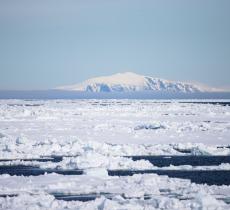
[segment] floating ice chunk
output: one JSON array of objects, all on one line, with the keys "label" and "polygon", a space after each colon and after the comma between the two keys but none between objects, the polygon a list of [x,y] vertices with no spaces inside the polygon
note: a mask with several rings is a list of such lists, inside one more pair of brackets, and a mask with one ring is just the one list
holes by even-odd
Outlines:
[{"label": "floating ice chunk", "polygon": [[106,167],[104,166],[108,165],[109,161],[108,157],[105,156],[94,152],[85,152],[83,155],[76,158],[77,166],[80,168],[87,168]]},{"label": "floating ice chunk", "polygon": [[176,144],[169,144],[177,151],[179,151],[183,153],[189,153],[192,155],[217,155],[215,156],[222,155],[230,155],[230,151],[229,148],[225,147],[211,146],[200,143],[186,143],[180,144],[182,143],[178,143]]},{"label": "floating ice chunk", "polygon": [[208,149],[201,146],[199,147],[195,147],[191,149],[191,154],[194,155],[211,155],[211,153],[207,150]]},{"label": "floating ice chunk", "polygon": [[40,210],[51,209],[55,209],[51,207],[55,201],[53,196],[46,193],[43,193],[36,196],[32,195],[31,195],[28,193],[22,193],[17,196],[13,197],[5,198],[7,199],[2,198],[0,201],[1,205],[1,209],[32,209],[37,210],[42,209]]},{"label": "floating ice chunk", "polygon": [[100,178],[102,177],[106,177],[108,176],[108,172],[107,169],[103,168],[90,168],[92,169],[88,169],[84,171],[86,175],[100,177]]},{"label": "floating ice chunk", "polygon": [[24,136],[22,135],[16,138],[16,144],[18,145],[22,144],[26,144],[28,141],[28,139]]},{"label": "floating ice chunk", "polygon": [[130,158],[113,156],[104,155],[94,152],[86,152],[86,153],[76,157],[67,157],[63,158],[63,160],[56,165],[53,163],[46,163],[38,164],[43,168],[51,168],[56,166],[57,168],[68,169],[93,169],[97,168],[114,169],[151,169],[154,167],[153,166],[150,162],[146,160],[142,160],[134,161]]},{"label": "floating ice chunk", "polygon": [[202,190],[199,191],[201,192],[198,192],[195,198],[195,200],[193,204],[194,209],[207,209],[209,210],[222,209],[220,208],[221,204],[224,205],[224,202],[223,201],[219,201],[213,196],[209,194],[208,194]]},{"label": "floating ice chunk", "polygon": [[163,129],[167,128],[163,125],[158,123],[153,123],[155,124],[144,124],[136,126],[134,129],[135,130],[149,129],[152,130]]},{"label": "floating ice chunk", "polygon": [[2,150],[4,152],[11,152],[11,148],[10,145],[5,144]]}]

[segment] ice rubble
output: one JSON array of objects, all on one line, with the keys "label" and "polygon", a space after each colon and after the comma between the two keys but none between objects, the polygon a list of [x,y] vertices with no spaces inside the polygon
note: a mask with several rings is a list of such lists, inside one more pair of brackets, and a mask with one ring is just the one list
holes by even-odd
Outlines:
[{"label": "ice rubble", "polygon": [[[0,209],[109,209],[186,209],[190,210],[211,209],[229,209],[229,205],[217,199],[219,195],[229,196],[230,192],[229,186],[212,186],[192,184],[189,180],[174,179],[164,176],[152,175],[135,175],[131,177],[108,177],[105,169],[149,169],[158,168],[146,161],[133,161],[129,158],[122,156],[141,155],[182,155],[184,151],[189,151],[191,155],[230,155],[230,148],[216,146],[229,144],[230,128],[230,107],[216,106],[208,104],[181,104],[176,101],[163,102],[147,100],[52,100],[42,101],[0,100],[0,159],[15,159],[13,162],[1,162],[1,165],[8,164],[33,164],[45,168],[61,168],[65,169],[82,168],[86,173],[82,176],[66,176],[54,174],[49,174],[36,177],[19,177],[4,175],[0,175],[0,194],[7,193],[19,193],[18,197],[0,198]],[[75,201],[69,202],[55,200],[49,192],[76,193],[108,192],[115,193],[122,193],[133,198],[124,200],[121,196],[115,196],[112,200],[102,197],[93,201],[84,203]],[[24,158],[33,158],[53,155],[65,155],[74,157],[64,157],[62,162],[57,163],[24,162],[17,159]],[[185,166],[169,166],[170,169],[203,170],[213,170],[220,169],[229,170],[229,164],[222,164],[218,166],[197,167]],[[151,194],[155,195],[149,200],[143,200],[143,194]],[[142,199],[137,199],[138,195]]]},{"label": "ice rubble", "polygon": [[[156,201],[148,204],[142,205],[138,203],[135,199],[127,201],[119,197],[112,200],[107,199],[103,197],[99,198],[94,201],[91,201],[86,203],[75,201],[70,202],[55,200],[54,196],[48,195],[39,195],[33,196],[29,194],[21,194],[20,196],[12,198],[8,198],[6,203],[6,198],[0,198],[1,205],[1,209],[30,209],[37,210],[35,209],[42,210],[51,210],[53,209],[58,210],[67,209],[72,210],[70,209],[86,210],[99,209],[103,210],[120,209],[131,209],[135,210],[146,209],[156,209],[153,204],[158,205]],[[166,206],[173,210],[172,203],[170,207],[170,203],[168,200]],[[164,205],[161,201],[161,210]],[[171,199],[174,204],[176,199]],[[181,208],[185,206],[180,205]],[[177,208],[178,210],[178,205]]]},{"label": "ice rubble", "polygon": [[[133,144],[117,144],[103,143],[95,141],[85,141],[77,139],[76,137],[63,140],[59,139],[46,139],[37,141],[24,136],[20,136],[15,139],[11,137],[2,137],[0,144],[0,158],[2,159],[7,158],[11,159],[24,158],[32,158],[44,156],[59,155],[80,156],[79,159],[83,156],[90,155],[115,156],[147,155],[182,155],[181,151],[185,150],[190,151],[192,155],[230,155],[230,149],[225,147],[209,146],[202,144],[193,144],[189,143],[179,144],[139,144],[141,145]],[[100,157],[97,162],[100,163]]]},{"label": "ice rubble", "polygon": [[[9,136],[15,139],[22,134],[29,139],[34,139],[42,143],[49,139],[67,140],[71,137],[75,137],[87,141],[93,140],[115,144],[156,144],[183,143],[187,142],[196,143],[202,143],[206,145],[225,145],[229,144],[228,138],[230,134],[230,107],[210,104],[202,104],[178,103],[181,101],[165,101],[143,100],[55,100],[37,101],[9,100],[0,100],[0,133],[7,137]],[[150,129],[160,127],[166,128],[164,129]],[[139,127],[145,129],[134,129]]]},{"label": "ice rubble", "polygon": [[126,210],[130,209],[135,210],[163,210],[161,209],[170,210],[176,210],[180,209],[187,210],[221,210],[228,209],[228,206],[222,201],[216,200],[213,196],[207,195],[203,195],[198,194],[194,200],[186,202],[173,198],[156,197],[149,200],[148,201],[136,199],[132,199],[126,200],[119,196],[117,196],[112,199],[107,199],[104,197],[97,198],[95,201],[84,202],[74,201],[68,202],[64,201],[56,200],[53,196],[45,194],[38,194],[34,196],[25,193],[18,196],[19,197],[4,198],[0,198],[0,207],[3,209],[15,209],[48,210],[64,210],[62,209],[71,210],[109,210]]},{"label": "ice rubble", "polygon": [[[107,156],[93,153],[93,154],[75,157],[64,157],[62,161],[58,162],[53,162],[25,161],[21,160],[3,161],[0,162],[0,166],[15,165],[15,166],[19,165],[23,165],[34,166],[39,167],[43,169],[61,169],[65,170],[72,169],[83,169],[85,173],[98,173],[107,174],[107,169],[112,170],[120,169],[127,170],[146,170],[150,169],[159,170],[193,170],[191,171],[197,170],[201,171],[201,170],[205,171],[222,170],[230,170],[230,163],[223,163],[219,165],[209,166],[199,166],[183,165],[177,166],[173,165],[162,167],[155,166],[146,160],[140,160],[134,161],[130,158]],[[101,169],[98,172],[97,169]]]},{"label": "ice rubble", "polygon": [[[0,198],[0,206],[4,209],[16,209],[20,207],[37,209],[99,209],[107,210],[114,209],[186,209],[196,210],[203,209],[226,209],[230,206],[220,200],[217,200],[218,194],[222,194],[222,197],[230,192],[229,186],[218,186],[196,185],[187,180],[171,179],[165,176],[151,175],[136,175],[129,177],[109,177],[103,176],[101,177],[88,175],[78,176],[66,176],[54,174],[45,175],[36,177],[11,177],[7,175],[0,175],[0,193],[9,194],[19,194],[19,197],[4,198]],[[111,200],[102,197],[93,201],[84,203],[75,201],[69,202],[55,200],[53,196],[48,194],[56,193],[71,194],[82,194],[89,193],[108,192],[115,195]],[[150,200],[144,200],[144,195],[151,195]],[[125,197],[130,199],[124,199],[121,195]]]},{"label": "ice rubble", "polygon": [[[30,144],[28,138],[20,137],[16,139],[17,144],[13,147],[11,144],[11,151],[5,150],[1,153],[1,159],[7,158],[11,158],[15,159],[11,161],[1,161],[0,165],[24,165],[37,166],[46,169],[52,168],[57,169],[83,169],[86,174],[94,172],[101,175],[106,174],[105,170],[108,169],[112,170],[117,169],[140,170],[154,169],[161,170],[230,170],[230,164],[227,163],[215,166],[193,166],[187,165],[175,166],[171,165],[167,167],[159,167],[155,166],[146,160],[140,160],[134,161],[127,156],[132,155],[174,155],[178,155],[185,154],[178,152],[178,149],[183,150],[190,150],[192,155],[229,155],[229,148],[219,148],[211,146],[207,146],[200,144],[195,145],[193,144],[159,145],[121,145],[102,143],[93,141],[85,142],[87,141],[75,140],[62,142],[50,141],[48,143]],[[46,157],[48,155],[70,155],[70,157],[63,157],[62,161],[58,162],[52,162],[24,161],[19,159],[23,158]],[[97,171],[97,169],[101,169],[101,171]]]}]

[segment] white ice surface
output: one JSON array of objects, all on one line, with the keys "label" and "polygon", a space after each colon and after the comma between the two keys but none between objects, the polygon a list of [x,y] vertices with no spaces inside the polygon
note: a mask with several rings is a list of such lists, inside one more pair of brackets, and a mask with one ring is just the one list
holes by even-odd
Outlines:
[{"label": "white ice surface", "polygon": [[[230,155],[229,148],[217,148],[217,146],[230,144],[229,138],[230,134],[230,107],[210,104],[182,104],[177,101],[167,101],[171,103],[164,103],[160,101],[143,100],[54,100],[34,101],[12,100],[0,100],[0,159],[7,159],[32,158],[53,155],[71,155],[77,157],[66,157],[59,163],[46,163],[32,162],[44,168],[60,168],[67,169],[80,168],[85,169],[85,176],[67,176],[52,174],[35,177],[20,177],[4,175],[0,175],[0,194],[9,193],[19,193],[19,197],[5,198],[0,198],[0,209],[116,209],[229,209],[230,207],[222,201],[216,199],[222,196],[227,198],[230,193],[229,186],[212,186],[192,184],[188,180],[174,179],[165,176],[151,175],[137,175],[130,177],[108,177],[105,169],[150,169],[157,168],[147,161],[135,161],[121,156],[134,155],[181,155],[180,150],[190,150],[193,155]],[[80,202],[67,202],[55,200],[53,196],[49,195],[50,192],[74,193],[88,193],[99,192],[122,193],[133,198],[127,201],[118,196],[110,200],[102,197],[94,201],[84,203]],[[171,169],[200,170],[213,170],[220,169],[229,170],[229,164],[223,164],[219,166],[194,167],[188,166],[174,166],[166,167]],[[16,160],[11,162],[1,162],[1,165],[22,163],[31,165],[33,163]],[[138,199],[145,194],[153,194],[153,198],[149,200]],[[171,197],[163,193],[161,189],[165,189],[175,196]],[[181,196],[187,196],[188,200],[180,200]]]},{"label": "white ice surface", "polygon": [[217,105],[205,104],[181,104],[176,101],[169,103],[162,103],[158,101],[140,100],[58,100],[36,101],[10,100],[2,100],[0,104],[0,157],[20,157],[56,154],[70,154],[75,155],[90,150],[95,150],[102,154],[117,155],[178,154],[173,148],[186,149],[191,149],[194,154],[210,154],[214,155],[229,154],[229,149],[217,149],[215,145],[228,145],[230,142],[229,138],[230,134],[230,107]]},{"label": "white ice surface", "polygon": [[[7,175],[0,175],[0,194],[19,194],[19,197],[7,198],[0,198],[0,207],[7,209],[18,209],[20,206],[25,208],[42,209],[104,209],[108,210],[113,209],[190,209],[196,210],[203,209],[228,209],[230,206],[217,198],[228,197],[230,190],[230,186],[218,186],[196,185],[187,180],[169,178],[165,176],[151,175],[136,175],[129,177],[112,177],[102,176],[102,177],[86,175],[80,176],[66,176],[54,174],[49,174],[36,177],[11,177]],[[48,195],[48,193],[78,194],[95,193],[100,193],[98,192],[111,193],[118,196],[116,196],[111,200],[103,198],[95,201],[85,203],[79,202],[72,202],[56,201],[53,196]],[[143,201],[144,195],[151,195],[152,199]],[[124,195],[128,200],[123,199],[118,195]]]}]

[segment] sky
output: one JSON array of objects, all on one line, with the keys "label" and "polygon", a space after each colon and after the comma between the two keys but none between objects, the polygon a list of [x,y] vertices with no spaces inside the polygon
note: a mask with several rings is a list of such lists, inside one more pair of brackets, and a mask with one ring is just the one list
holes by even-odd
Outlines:
[{"label": "sky", "polygon": [[166,79],[202,83],[216,87],[230,87],[230,0],[112,0],[19,0],[0,0],[0,90],[23,90],[50,89],[58,86],[74,84],[95,76],[109,75],[120,72],[130,71],[145,75]]}]

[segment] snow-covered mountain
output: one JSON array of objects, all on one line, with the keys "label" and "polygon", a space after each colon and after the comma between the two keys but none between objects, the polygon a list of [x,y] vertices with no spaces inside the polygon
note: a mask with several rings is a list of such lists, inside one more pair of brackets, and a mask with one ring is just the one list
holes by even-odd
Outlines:
[{"label": "snow-covered mountain", "polygon": [[78,91],[99,92],[119,92],[140,91],[160,91],[188,93],[214,91],[214,89],[210,89],[202,87],[197,85],[181,82],[170,81],[168,80],[150,77],[151,76],[145,76],[130,72],[126,72],[124,73],[120,73],[109,76],[99,77],[89,79],[78,84],[68,86],[64,86],[55,88],[61,90]]}]

